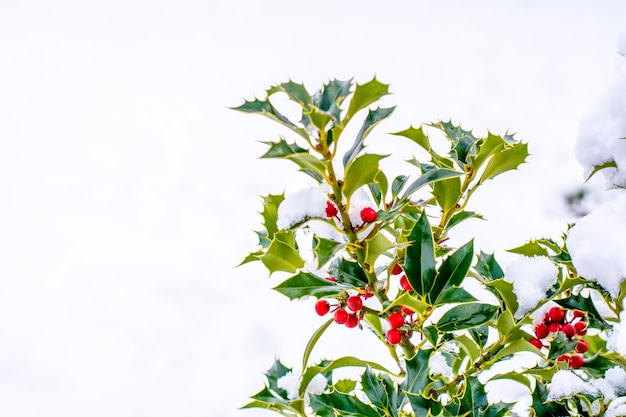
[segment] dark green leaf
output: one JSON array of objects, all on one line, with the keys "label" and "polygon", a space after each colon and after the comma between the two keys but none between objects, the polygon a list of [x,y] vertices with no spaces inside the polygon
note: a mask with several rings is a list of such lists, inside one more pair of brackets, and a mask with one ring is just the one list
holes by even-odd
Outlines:
[{"label": "dark green leaf", "polygon": [[428,394],[424,392],[426,388],[431,382],[429,374],[429,366],[428,364],[430,357],[434,351],[430,349],[420,349],[414,356],[406,361],[406,375],[405,379],[401,385],[401,388],[408,398],[412,408],[416,416],[426,416],[430,412],[436,413],[439,411],[436,410],[438,403],[425,399],[421,394]]},{"label": "dark green leaf", "polygon": [[331,319],[327,320],[323,325],[319,327],[311,337],[305,349],[303,357],[302,365],[302,369],[306,369],[310,355],[317,342],[326,330],[334,321],[331,317]]},{"label": "dark green leaf", "polygon": [[354,396],[348,395],[336,391],[329,394],[310,394],[310,405],[316,415],[320,417],[354,416],[373,417],[381,417],[379,413],[370,406],[364,403]]},{"label": "dark green leaf", "polygon": [[442,292],[438,297],[435,305],[443,305],[451,303],[464,303],[476,301],[477,299],[468,292],[462,288],[458,287],[449,287]]},{"label": "dark green leaf", "polygon": [[338,283],[341,283],[355,287],[359,287],[369,283],[365,272],[357,262],[352,262],[342,258],[338,258],[332,262],[329,268],[329,272],[333,277],[337,279]]},{"label": "dark green leaf", "polygon": [[462,283],[471,265],[474,253],[473,244],[473,239],[472,239],[453,253],[443,260],[434,281],[432,288],[428,294],[431,303],[438,302],[438,298],[444,288],[457,287]]},{"label": "dark green leaf", "polygon": [[475,267],[478,273],[480,274],[489,281],[505,277],[503,271],[495,259],[494,254],[486,254],[481,251],[478,258],[477,263]]},{"label": "dark green leaf", "polygon": [[374,407],[380,410],[389,410],[390,406],[390,398],[381,379],[373,372],[371,368],[367,367],[363,375],[362,374],[361,384],[363,391]]},{"label": "dark green leaf", "polygon": [[468,211],[460,211],[452,216],[447,225],[445,229],[449,230],[453,227],[466,220],[472,218],[476,218],[482,220],[484,220],[483,216],[474,212]]},{"label": "dark green leaf", "polygon": [[534,412],[534,417],[543,417],[566,416],[570,414],[565,406],[556,402],[547,402],[548,392],[547,387],[543,384],[537,383],[534,391],[532,391],[532,400],[531,408]]},{"label": "dark green leaf", "polygon": [[486,345],[488,340],[490,327],[487,325],[480,326],[469,329],[469,333],[472,338],[478,345],[482,350]]},{"label": "dark green leaf", "polygon": [[409,198],[413,193],[425,185],[448,178],[459,176],[463,175],[463,173],[456,171],[444,168],[438,168],[429,171],[421,176],[411,184],[406,190],[400,199],[401,200],[405,200]]},{"label": "dark green leaf", "polygon": [[548,356],[549,359],[555,359],[561,355],[569,352],[573,351],[578,343],[578,340],[570,340],[563,332],[559,332],[554,340],[551,342],[549,351]]},{"label": "dark green leaf", "polygon": [[272,104],[268,101],[255,99],[254,101],[247,101],[242,105],[232,109],[248,113],[253,113],[260,114],[280,123],[306,139],[308,139],[308,135],[304,129],[298,127],[286,117],[276,110]]},{"label": "dark green leaf", "polygon": [[400,175],[396,177],[395,177],[392,183],[392,197],[395,199],[398,195],[406,182],[408,180],[408,176]]},{"label": "dark green leaf", "polygon": [[326,168],[323,162],[312,155],[308,153],[295,153],[284,157],[290,160],[297,164],[303,172],[313,172],[317,174],[314,178],[323,178]]},{"label": "dark green leaf", "polygon": [[439,320],[436,325],[440,332],[447,332],[472,328],[486,323],[493,318],[497,311],[497,307],[489,304],[476,303],[472,304],[464,304],[456,306],[446,312]]},{"label": "dark green leaf", "polygon": [[344,182],[342,191],[344,196],[348,198],[360,187],[367,184],[375,182],[375,179],[379,172],[378,162],[387,156],[383,155],[369,154],[364,154],[353,160],[347,167],[345,171]]},{"label": "dark green leaf", "polygon": [[343,161],[344,166],[348,166],[352,160],[354,160],[357,156],[364,148],[364,140],[378,123],[390,116],[395,109],[395,107],[390,108],[378,108],[374,110],[370,110],[362,126],[355,139],[355,141],[351,148],[344,154]]},{"label": "dark green leaf", "polygon": [[555,300],[555,302],[563,307],[570,309],[579,310],[587,313],[589,320],[589,327],[597,328],[601,330],[607,330],[613,328],[601,315],[596,308],[591,297],[585,297],[580,293],[576,294],[572,294],[568,297],[563,299]]},{"label": "dark green leaf", "polygon": [[268,90],[267,93],[268,96],[278,92],[282,92],[286,93],[289,98],[295,102],[299,104],[304,108],[306,108],[312,104],[312,98],[304,86],[304,85],[296,83],[290,80],[289,82],[283,83],[273,87]]},{"label": "dark green leaf", "polygon": [[313,102],[320,110],[331,115],[337,124],[339,123],[341,110],[340,107],[343,101],[350,93],[350,88],[353,80],[341,81],[335,79],[324,85],[321,91],[317,93],[313,96]]},{"label": "dark green leaf", "polygon": [[289,155],[296,153],[307,153],[306,149],[299,147],[296,143],[291,144],[287,143],[283,138],[278,142],[263,142],[270,146],[270,149],[260,158],[283,158]]},{"label": "dark green leaf", "polygon": [[313,251],[317,260],[317,267],[320,268],[333,258],[339,251],[343,248],[344,244],[320,237],[315,235],[313,239]]},{"label": "dark green leaf", "polygon": [[332,282],[307,272],[301,272],[286,280],[273,289],[286,296],[291,300],[297,299],[306,296],[312,296],[319,299],[331,295],[339,293],[346,289]]},{"label": "dark green leaf", "polygon": [[402,136],[407,138],[411,140],[423,148],[427,151],[431,150],[429,139],[427,135],[423,131],[422,127],[415,128],[411,125],[408,129],[401,131],[393,133],[393,135]]},{"label": "dark green leaf", "polygon": [[406,250],[404,268],[408,281],[418,294],[425,295],[431,290],[434,282],[436,272],[435,267],[436,267],[432,231],[425,212],[423,212],[408,236],[410,245]]},{"label": "dark green leaf", "polygon": [[424,335],[429,342],[434,346],[437,346],[439,333],[438,332],[437,328],[433,325],[425,327],[422,330]]},{"label": "dark green leaf", "polygon": [[465,412],[470,412],[469,416],[476,417],[482,417],[483,413],[489,406],[487,399],[487,395],[483,384],[479,381],[477,377],[468,377],[466,380],[467,387],[466,385],[463,396],[460,403],[461,404],[460,411]]},{"label": "dark green leaf", "polygon": [[389,85],[379,82],[375,77],[370,81],[361,85],[357,84],[346,115],[347,119],[352,118],[359,110],[363,109],[388,94],[388,89]]},{"label": "dark green leaf", "polygon": [[[265,375],[268,381],[269,389],[280,395],[283,399],[287,399],[287,392],[283,389],[278,387],[277,381],[288,373],[293,371],[292,369],[287,367],[281,363],[279,359],[276,359],[273,365],[270,369],[265,372]],[[252,398],[259,399],[257,396]]]}]

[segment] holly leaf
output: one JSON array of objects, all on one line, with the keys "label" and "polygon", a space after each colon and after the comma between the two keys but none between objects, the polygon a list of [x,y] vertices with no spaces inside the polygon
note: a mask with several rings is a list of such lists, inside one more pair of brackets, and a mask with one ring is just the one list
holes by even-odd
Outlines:
[{"label": "holly leaf", "polygon": [[473,218],[484,220],[483,216],[474,212],[468,211],[460,211],[452,216],[447,225],[446,224],[446,229],[449,230],[453,227],[466,220]]},{"label": "holly leaf", "polygon": [[295,248],[279,239],[279,235],[276,235],[273,239],[268,249],[259,258],[263,264],[267,267],[271,274],[277,271],[283,271],[291,273],[295,272],[304,266],[304,261],[300,256],[299,252]]},{"label": "holly leaf", "polygon": [[310,405],[315,415],[322,417],[351,416],[376,417],[381,417],[375,409],[361,401],[355,396],[347,395],[337,391],[327,394],[309,394],[310,398]]},{"label": "holly leaf", "polygon": [[489,281],[499,279],[504,277],[504,273],[502,269],[496,260],[493,254],[487,254],[481,251],[478,258],[475,268],[479,274],[485,278]]},{"label": "holly leaf", "polygon": [[378,165],[379,161],[388,155],[364,154],[353,160],[346,168],[344,178],[344,182],[342,191],[344,196],[348,198],[360,187],[367,184],[375,182],[375,179],[380,170]]},{"label": "holly leaf", "polygon": [[420,295],[426,295],[431,289],[433,285],[436,273],[436,266],[432,231],[425,212],[423,212],[408,236],[409,245],[405,252],[405,257],[404,268],[407,279],[415,291]]},{"label": "holly leaf", "polygon": [[333,258],[344,246],[344,244],[331,240],[327,239],[314,235],[313,240],[313,251],[317,260],[317,267],[320,268]]},{"label": "holly leaf", "polygon": [[276,195],[271,195],[263,197],[263,211],[259,214],[261,214],[264,220],[263,224],[267,232],[266,239],[272,241],[274,234],[278,232],[277,222],[278,216],[278,208],[282,201],[285,199],[284,194]]},{"label": "holly leaf", "polygon": [[506,251],[509,252],[519,254],[530,257],[537,256],[549,256],[547,249],[539,244],[539,241],[535,240],[532,240],[524,244],[515,248],[509,249]]},{"label": "holly leaf", "polygon": [[338,282],[355,287],[359,287],[368,283],[367,275],[366,274],[357,262],[352,262],[342,258],[336,258],[331,264],[329,268],[329,273],[336,278]]},{"label": "holly leaf", "polygon": [[271,119],[290,129],[302,137],[308,140],[308,135],[305,129],[301,128],[296,125],[283,115],[267,100],[260,100],[256,99],[252,101],[246,100],[244,104],[238,107],[232,108],[232,109],[248,113],[254,113],[262,115]]},{"label": "holly leaf", "polygon": [[602,330],[610,330],[612,327],[602,316],[595,307],[593,300],[589,297],[585,297],[580,293],[576,294],[572,294],[566,298],[563,299],[553,300],[558,304],[568,309],[579,310],[587,313],[589,320],[589,327],[596,328]]},{"label": "holly leaf", "polygon": [[312,97],[306,89],[303,84],[299,84],[294,82],[290,80],[290,81],[271,87],[267,92],[267,96],[280,92],[286,93],[289,98],[293,101],[301,105],[305,109],[312,104]]},{"label": "holly leaf", "polygon": [[388,94],[389,85],[379,82],[375,77],[370,81],[361,85],[357,84],[346,115],[346,119],[351,119],[359,110],[363,109]]},{"label": "holly leaf", "polygon": [[407,200],[410,196],[412,194],[419,189],[424,186],[447,178],[456,177],[463,175],[463,173],[453,170],[445,168],[436,168],[430,170],[425,173],[412,183],[408,187],[400,199],[402,201]]},{"label": "holly leaf", "polygon": [[478,183],[480,184],[505,172],[516,169],[520,165],[525,162],[526,158],[529,154],[527,144],[521,143],[516,143],[507,147],[506,147],[491,158],[487,164]]},{"label": "holly leaf", "polygon": [[431,151],[430,142],[428,136],[424,132],[421,126],[419,128],[415,128],[411,125],[409,128],[399,132],[391,133],[394,135],[406,137],[424,149],[429,152]]},{"label": "holly leaf", "polygon": [[286,296],[291,300],[298,299],[305,296],[312,296],[318,299],[331,295],[338,294],[346,290],[341,286],[339,286],[332,282],[307,272],[301,272],[286,280],[273,289]]},{"label": "holly leaf", "polygon": [[261,158],[283,158],[289,155],[296,153],[307,153],[306,149],[302,148],[295,143],[289,144],[285,139],[281,138],[279,142],[261,142],[271,147]]},{"label": "holly leaf", "polygon": [[341,108],[340,107],[343,101],[350,93],[350,88],[352,84],[352,80],[342,81],[335,79],[324,85],[321,91],[312,96],[314,105],[323,112],[329,114],[334,120],[338,125],[340,121]]},{"label": "holly leaf", "polygon": [[473,240],[470,241],[458,249],[453,253],[443,260],[435,278],[433,285],[428,294],[428,298],[431,303],[438,300],[439,295],[444,288],[457,287],[462,283],[470,268],[474,253],[473,244]]},{"label": "holly leaf", "polygon": [[439,320],[436,325],[440,332],[447,332],[472,328],[479,326],[488,322],[493,318],[497,311],[497,307],[489,304],[479,303],[474,303],[470,304],[464,304],[456,306],[447,311]]}]

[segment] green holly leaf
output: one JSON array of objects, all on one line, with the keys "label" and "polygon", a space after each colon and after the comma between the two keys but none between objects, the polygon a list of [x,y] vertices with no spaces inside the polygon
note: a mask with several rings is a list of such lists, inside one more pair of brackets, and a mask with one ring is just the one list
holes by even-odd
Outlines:
[{"label": "green holly leaf", "polygon": [[415,128],[411,125],[409,128],[399,132],[391,133],[394,135],[406,137],[423,148],[430,153],[431,149],[430,142],[428,136],[424,132],[421,126],[419,128]]},{"label": "green holly leaf", "polygon": [[273,94],[280,92],[286,93],[289,98],[293,101],[301,105],[305,109],[309,107],[312,103],[312,97],[306,89],[303,84],[299,84],[291,81],[284,83],[271,87],[267,92],[268,97]]},{"label": "green holly leaf", "polygon": [[271,148],[260,158],[283,158],[289,155],[296,153],[307,153],[306,149],[302,148],[295,143],[290,144],[285,140],[282,137],[279,142],[262,142],[266,144]]},{"label": "green holly leaf", "polygon": [[397,175],[392,182],[392,199],[396,199],[399,194],[401,190],[404,186],[409,177],[407,176],[401,175]]},{"label": "green holly leaf", "polygon": [[477,377],[471,376],[466,379],[466,387],[463,395],[460,400],[460,411],[465,412],[470,412],[469,416],[476,417],[482,417],[489,406],[484,385],[479,381]]},{"label": "green holly leaf", "polygon": [[529,154],[527,144],[521,143],[516,143],[507,147],[506,147],[491,158],[487,164],[483,172],[479,181],[479,184],[483,184],[486,180],[491,179],[505,172],[516,169],[520,165],[525,162],[526,158]]},{"label": "green holly leaf", "polygon": [[428,364],[430,357],[434,352],[432,349],[421,349],[411,358],[406,360],[406,376],[401,385],[401,389],[407,397],[416,416],[427,416],[430,412],[437,413],[441,411],[441,404],[423,397],[429,394],[425,392],[427,387],[432,381],[429,374],[429,366]]},{"label": "green holly leaf", "polygon": [[439,294],[438,298],[434,304],[435,306],[444,305],[452,303],[465,303],[477,301],[477,299],[472,295],[464,289],[459,287],[449,287]]},{"label": "green holly leaf", "polygon": [[474,254],[473,243],[472,239],[453,253],[443,260],[435,278],[433,285],[428,294],[428,298],[431,303],[437,301],[440,294],[445,288],[457,287],[462,283],[470,268]]},{"label": "green holly leaf", "polygon": [[408,199],[410,195],[425,185],[429,184],[448,178],[453,177],[457,177],[463,175],[463,173],[449,169],[445,168],[436,168],[428,171],[421,176],[408,187],[400,199],[403,201]]},{"label": "green holly leaf", "polygon": [[509,252],[514,253],[530,257],[537,256],[549,256],[548,252],[546,248],[540,245],[539,241],[535,240],[532,240],[524,244],[515,248],[509,249],[506,251]]},{"label": "green holly leaf", "polygon": [[330,318],[332,319],[327,320],[324,324],[317,329],[311,337],[308,342],[304,352],[302,364],[302,369],[306,369],[311,353],[317,342],[330,325],[334,322],[334,319]]},{"label": "green holly leaf", "polygon": [[358,111],[365,108],[388,94],[389,85],[379,82],[375,77],[370,81],[361,85],[357,84],[346,115],[346,119],[351,119]]},{"label": "green holly leaf", "polygon": [[341,243],[331,240],[319,237],[314,234],[313,241],[313,251],[317,260],[317,267],[320,268],[333,258],[337,253],[343,249],[345,245]]},{"label": "green holly leaf", "polygon": [[267,267],[271,274],[277,271],[283,271],[291,273],[295,272],[304,266],[304,261],[300,256],[299,252],[292,246],[279,239],[277,234],[272,241],[269,247],[263,255],[259,256],[259,258],[263,264]]},{"label": "green holly leaf", "polygon": [[302,137],[308,140],[308,135],[305,129],[299,127],[292,122],[286,117],[276,110],[272,104],[269,101],[256,99],[252,101],[247,101],[242,105],[232,109],[248,113],[253,113],[262,115],[271,119],[290,129]]},{"label": "green holly leaf", "polygon": [[284,199],[284,194],[276,195],[271,195],[263,197],[263,211],[259,214],[261,214],[264,220],[263,224],[267,232],[266,239],[270,241],[274,238],[274,234],[278,232],[277,222],[278,216],[278,208],[281,203]]},{"label": "green holly leaf", "polygon": [[[274,363],[270,369],[266,371],[264,375],[265,375],[268,381],[269,389],[277,394],[281,397],[286,400],[287,398],[287,392],[283,389],[278,387],[277,382],[278,380],[290,372],[292,372],[292,369],[287,367],[281,363],[279,359],[276,359]],[[257,399],[261,399],[258,397],[251,397]]]},{"label": "green holly leaf", "polygon": [[307,272],[301,272],[286,280],[273,289],[286,296],[291,300],[298,299],[305,296],[312,296],[318,299],[331,295],[338,294],[346,289],[332,282]]},{"label": "green holly leaf", "polygon": [[376,261],[380,255],[393,248],[395,246],[381,233],[376,233],[372,238],[364,240],[363,243],[365,245],[366,251],[365,266],[370,266],[372,271]]},{"label": "green holly leaf", "polygon": [[343,101],[350,93],[350,89],[352,84],[352,80],[340,81],[335,79],[324,85],[321,91],[312,96],[314,105],[321,111],[330,115],[334,120],[337,125],[340,121],[341,111],[340,107]]},{"label": "green holly leaf", "polygon": [[326,168],[323,162],[309,153],[294,153],[285,157],[285,158],[295,163],[300,167],[302,171],[313,177],[315,179],[320,183],[323,179],[325,175]]},{"label": "green holly leaf", "polygon": [[343,163],[345,167],[359,154],[364,147],[364,140],[374,128],[377,125],[392,114],[396,107],[392,107],[390,108],[378,108],[373,110],[369,110],[366,118],[361,128],[357,134],[354,144],[346,153],[343,158]]},{"label": "green holly leaf", "polygon": [[617,168],[617,163],[613,160],[601,164],[593,166],[593,170],[586,176],[585,181],[586,182],[590,180],[596,173],[604,169],[611,168]]},{"label": "green holly leaf", "polygon": [[504,277],[504,273],[502,269],[496,260],[493,254],[486,254],[481,251],[478,258],[475,268],[479,274],[485,278],[489,281],[498,279]]},{"label": "green holly leaf", "polygon": [[501,278],[488,282],[488,289],[492,289],[492,290],[504,303],[509,310],[514,314],[517,310],[519,306],[516,296],[513,291],[513,284]]},{"label": "green holly leaf", "polygon": [[404,268],[407,279],[415,291],[420,295],[425,296],[431,289],[435,280],[436,270],[436,266],[432,231],[425,212],[423,212],[408,236],[409,245],[405,252],[405,257]]},{"label": "green holly leaf", "polygon": [[451,142],[451,150],[450,154],[454,159],[458,161],[461,166],[468,162],[468,158],[476,153],[477,143],[480,140],[474,136],[471,131],[467,131],[458,126],[454,125],[451,121],[445,122],[441,121],[429,125],[443,131],[446,136]]},{"label": "green holly leaf", "polygon": [[479,303],[474,303],[470,304],[464,304],[456,306],[447,311],[439,320],[436,325],[440,332],[447,332],[472,328],[479,326],[488,322],[494,317],[497,311],[497,307],[489,304]]},{"label": "green holly leaf", "polygon": [[549,351],[548,356],[549,359],[555,359],[561,355],[573,351],[578,343],[578,340],[570,340],[563,332],[559,332],[554,340],[551,342]]},{"label": "green holly leaf", "polygon": [[345,169],[344,182],[342,191],[345,198],[350,198],[355,191],[360,187],[367,184],[375,182],[375,179],[380,170],[378,165],[379,161],[388,155],[364,154],[353,160]]},{"label": "green holly leaf", "polygon": [[447,225],[446,224],[446,229],[449,230],[453,227],[466,220],[473,218],[484,220],[483,216],[474,212],[468,211],[460,211],[452,216]]},{"label": "green holly leaf", "polygon": [[364,393],[370,401],[371,405],[380,411],[382,411],[381,415],[385,415],[383,411],[389,411],[391,403],[390,394],[387,390],[388,387],[384,384],[383,379],[375,374],[370,367],[367,367],[361,378],[361,385]]},{"label": "green holly leaf", "polygon": [[534,391],[531,392],[532,396],[532,400],[531,409],[534,413],[534,417],[549,417],[570,415],[569,410],[563,405],[553,401],[547,401],[548,393],[547,387],[544,384],[536,383]]},{"label": "green holly leaf", "polygon": [[420,314],[422,314],[429,306],[428,304],[420,300],[413,296],[408,292],[404,292],[399,296],[394,299],[392,303],[391,303],[385,307],[384,311],[388,311],[398,306],[403,306],[407,307]]},{"label": "green holly leaf", "polygon": [[507,143],[501,136],[494,135],[489,132],[486,139],[479,141],[476,154],[470,157],[470,163],[472,167],[474,172],[478,172],[478,171],[487,159],[493,155],[501,151]]},{"label": "green holly leaf", "polygon": [[323,417],[351,416],[376,417],[382,417],[375,409],[361,401],[355,396],[347,395],[337,391],[327,394],[310,394],[310,405],[316,416]]},{"label": "green holly leaf", "polygon": [[343,258],[336,258],[331,264],[328,271],[333,277],[337,279],[338,283],[345,284],[354,287],[359,287],[368,283],[367,275],[366,274],[358,263],[349,261]]},{"label": "green holly leaf", "polygon": [[580,293],[576,294],[572,294],[566,298],[563,299],[553,300],[558,304],[568,309],[580,310],[587,313],[589,320],[589,327],[596,328],[602,330],[610,330],[612,327],[602,316],[597,310],[591,297],[585,297]]},{"label": "green holly leaf", "polygon": [[454,177],[434,182],[433,185],[433,194],[442,210],[447,211],[456,205],[461,195],[461,179],[457,176]]}]

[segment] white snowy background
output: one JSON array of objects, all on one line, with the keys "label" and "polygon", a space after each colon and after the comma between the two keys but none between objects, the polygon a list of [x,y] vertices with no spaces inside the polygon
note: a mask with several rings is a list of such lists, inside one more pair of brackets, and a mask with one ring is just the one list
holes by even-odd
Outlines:
[{"label": "white snowy background", "polygon": [[[398,105],[395,115],[369,137],[370,146],[402,151],[403,141],[385,134],[425,122],[450,118],[477,133],[513,131],[530,146],[529,164],[484,186],[472,206],[489,220],[460,230],[459,242],[477,233],[477,247],[500,254],[504,265],[511,260],[502,251],[534,237],[558,237],[572,218],[565,209],[562,196],[583,184],[583,170],[573,157],[578,124],[612,79],[626,8],[623,1],[442,1],[438,2],[296,1],[25,1],[0,1],[0,414],[4,416],[177,416],[248,417],[273,415],[259,410],[237,410],[263,386],[263,373],[278,355],[286,365],[298,367],[308,335],[323,321],[313,313],[313,301],[293,303],[269,289],[280,282],[257,264],[234,268],[257,243],[251,230],[259,227],[260,194],[277,193],[306,181],[287,163],[256,159],[266,148],[257,142],[276,139],[282,131],[268,120],[228,110],[276,83],[292,78],[314,89],[332,77],[368,82],[374,75],[391,85],[392,94],[383,104]],[[374,359],[380,352],[366,333],[341,328],[329,331],[313,356],[355,354]],[[603,189],[601,177],[590,186]]]}]

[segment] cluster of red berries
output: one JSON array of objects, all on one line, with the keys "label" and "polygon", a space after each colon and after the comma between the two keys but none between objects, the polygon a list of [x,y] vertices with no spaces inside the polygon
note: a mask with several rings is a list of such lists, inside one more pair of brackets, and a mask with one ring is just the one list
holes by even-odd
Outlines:
[{"label": "cluster of red berries", "polygon": [[[360,212],[360,217],[364,223],[371,223],[375,221],[377,217],[377,212],[373,208],[369,207],[364,207]],[[339,221],[338,214],[338,209],[336,205],[330,201],[328,201],[325,209],[325,213],[327,218],[331,218],[336,217]]]},{"label": "cluster of red berries", "polygon": [[582,356],[588,349],[588,341],[579,337],[587,334],[587,324],[585,321],[585,313],[578,310],[571,311],[569,315],[563,308],[554,306],[545,314],[543,323],[537,324],[534,329],[535,337],[529,341],[538,349],[542,349],[545,346],[542,340],[553,339],[561,332],[570,340],[579,340],[575,347],[576,354],[564,354],[558,357],[557,361],[567,362],[572,370],[582,367],[584,361]]},{"label": "cluster of red berries", "polygon": [[[373,294],[365,288],[362,288],[363,293],[358,293],[354,295],[347,294],[342,297],[338,297],[338,302],[335,304],[331,304],[328,300],[324,299],[318,300],[315,305],[315,310],[318,315],[323,316],[332,311],[334,320],[338,324],[342,324],[349,328],[353,328],[358,326],[364,314],[363,307],[363,300],[370,298]],[[336,279],[332,277],[328,277],[327,280],[334,282],[336,282]]]},{"label": "cluster of red berries", "polygon": [[414,311],[404,306],[401,306],[401,310],[392,312],[388,315],[387,320],[390,327],[386,334],[386,339],[389,344],[394,345],[400,343],[404,340],[408,340],[412,335],[412,331],[409,327],[414,320]]}]

